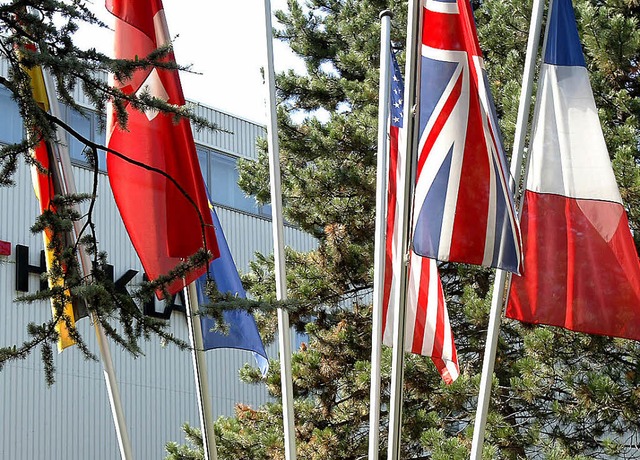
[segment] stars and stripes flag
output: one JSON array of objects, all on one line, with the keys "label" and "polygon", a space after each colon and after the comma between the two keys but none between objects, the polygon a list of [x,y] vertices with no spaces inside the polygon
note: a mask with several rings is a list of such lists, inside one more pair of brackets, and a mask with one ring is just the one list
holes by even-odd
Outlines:
[{"label": "stars and stripes flag", "polygon": [[422,47],[420,68],[419,139],[415,194],[413,247],[416,254],[441,260],[475,264],[499,268],[518,273],[521,260],[519,227],[515,216],[514,201],[508,185],[506,159],[499,131],[497,118],[482,58],[469,0],[426,0],[423,11]]},{"label": "stars and stripes flag", "polygon": [[523,277],[513,277],[506,315],[525,322],[554,325],[581,332],[640,340],[640,264],[601,128],[570,0],[552,0],[543,64],[541,68],[522,218],[523,242],[525,251]]},{"label": "stars and stripes flag", "polygon": [[[450,326],[440,278],[435,260],[419,256],[411,250],[406,299],[405,351],[431,357],[445,382],[451,383],[460,375],[454,341]],[[397,289],[398,279],[394,275],[392,268],[393,257],[399,250],[399,232],[400,224],[397,220],[399,204],[397,190],[399,175],[404,171],[402,155],[398,154],[400,145],[404,142],[403,111],[404,83],[395,55],[392,53],[390,126],[389,131],[389,160],[387,208],[386,248],[383,303],[383,343],[392,347],[393,315],[393,307],[390,303],[392,289]]]},{"label": "stars and stripes flag", "polygon": [[[172,115],[153,110],[142,112],[130,106],[126,107],[128,116],[127,129],[117,126],[113,105],[109,104],[107,118],[108,147],[149,168],[130,162],[111,153],[107,155],[108,175],[115,200],[128,233],[149,279],[154,280],[170,271],[186,258],[204,247],[215,257],[219,256],[204,183],[201,173],[189,120],[183,118],[175,122]],[[133,60],[146,56],[171,42],[161,0],[106,0],[106,7],[115,17],[115,58]],[[150,94],[171,104],[182,106],[185,102],[177,70],[153,67],[137,70],[129,80],[113,82],[126,94]],[[206,264],[187,273],[183,280],[174,281],[167,289],[172,295],[207,271]],[[161,174],[157,170],[164,172],[183,189]],[[174,60],[173,53],[168,53],[167,60]]]}]

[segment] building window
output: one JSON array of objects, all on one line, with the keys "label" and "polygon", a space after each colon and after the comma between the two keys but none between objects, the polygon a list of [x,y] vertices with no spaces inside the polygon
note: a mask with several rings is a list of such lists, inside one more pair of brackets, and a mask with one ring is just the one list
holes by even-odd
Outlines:
[{"label": "building window", "polygon": [[[10,91],[0,86],[0,110],[2,114],[2,123],[0,123],[0,143],[10,144],[22,141],[24,135],[23,124],[17,103],[11,99]],[[80,134],[90,140],[104,146],[106,136],[98,114],[90,110],[85,110],[83,114],[70,107],[62,106],[64,121]],[[67,134],[67,143],[70,155],[73,160],[86,164],[86,159],[83,154],[84,144],[71,135]],[[98,151],[98,165],[101,170],[106,170],[106,157],[104,151]]]},{"label": "building window", "polygon": [[[75,130],[81,135],[91,141],[100,145],[105,145],[106,139],[106,135],[104,129],[104,123],[101,123],[100,117],[96,112],[89,110],[84,110],[82,113],[70,107],[65,107],[65,121]],[[68,133],[68,141],[70,156],[73,160],[86,164],[87,160],[83,153],[86,145]],[[102,150],[98,150],[98,166],[100,170],[106,170],[106,153]]]},{"label": "building window", "polygon": [[[259,206],[253,197],[245,195],[238,185],[239,174],[237,167],[238,157],[227,155],[205,147],[197,146],[198,157],[201,169],[213,203],[263,217],[271,217],[271,205]],[[106,135],[100,115],[93,110],[85,109],[81,112],[65,105],[61,107],[64,121],[82,136],[99,145],[106,145]],[[23,139],[23,125],[17,105],[11,98],[10,93],[6,88],[0,87],[0,109],[3,115],[0,125],[0,142],[8,144],[19,142]],[[71,135],[67,134],[67,143],[71,159],[77,164],[86,165],[87,161],[83,153],[86,145]],[[106,153],[102,150],[98,150],[98,166],[100,170],[106,171]]]},{"label": "building window", "polygon": [[24,136],[23,125],[17,103],[12,99],[10,91],[4,87],[0,86],[0,110],[2,114],[2,121],[0,124],[0,142],[7,144],[14,144],[22,141]]},{"label": "building window", "polygon": [[213,203],[236,209],[245,212],[267,217],[271,217],[271,208],[269,205],[263,206],[258,205],[254,197],[245,195],[238,185],[239,174],[237,167],[237,157],[223,154],[214,150],[199,146],[197,146],[199,160],[203,175]]}]

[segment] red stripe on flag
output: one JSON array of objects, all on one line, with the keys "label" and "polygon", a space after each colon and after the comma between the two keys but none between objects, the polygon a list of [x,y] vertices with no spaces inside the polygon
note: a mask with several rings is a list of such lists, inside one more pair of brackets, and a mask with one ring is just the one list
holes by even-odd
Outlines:
[{"label": "red stripe on flag", "polygon": [[[412,265],[409,269],[415,269],[419,270],[420,280],[417,295],[417,306],[414,321],[412,344],[411,351],[417,354],[422,354],[423,345],[425,334],[427,314],[427,310],[429,306],[430,279],[431,275],[428,259],[421,258],[420,263],[416,266]],[[412,277],[412,273],[409,273],[408,277]],[[425,306],[425,308],[420,307]]]},{"label": "red stripe on flag", "polygon": [[[451,241],[450,260],[463,260],[467,263],[482,265],[485,250],[486,238],[486,229],[489,216],[490,180],[490,168],[480,104],[476,85],[472,83],[473,90],[469,97],[469,116],[466,135],[460,185],[458,192],[456,211]],[[474,232],[468,231],[475,228],[479,230]]]},{"label": "red stripe on flag", "polygon": [[[479,42],[473,14],[471,8],[471,4],[469,0],[457,0],[458,8],[460,12],[461,29],[465,44],[464,50],[468,52],[470,64],[472,64],[472,57],[477,56],[482,57],[482,51]],[[472,69],[472,74],[474,74],[476,81],[478,77],[475,73],[475,66],[471,65]]]},{"label": "red stripe on flag", "polygon": [[394,126],[390,126],[390,149],[389,162],[388,183],[387,206],[386,238],[385,245],[386,247],[383,298],[383,315],[382,330],[384,331],[386,326],[390,297],[393,278],[393,237],[395,229],[397,206],[397,180],[398,158],[398,144],[399,128]]},{"label": "red stripe on flag", "polygon": [[434,334],[435,338],[434,342],[432,355],[438,357],[443,356],[444,344],[444,337],[445,333],[444,328],[445,322],[444,307],[444,299],[441,285],[442,284],[438,283],[438,297],[436,306],[437,310],[437,317],[436,321]]},{"label": "red stripe on flag", "polygon": [[465,47],[464,43],[461,39],[463,36],[463,30],[459,15],[437,12],[424,8],[422,41],[423,45],[428,46],[432,48],[459,51],[464,51]]},{"label": "red stripe on flag", "polygon": [[569,199],[560,195],[542,194],[527,191],[522,218],[523,241],[525,249],[523,277],[513,276],[506,316],[529,323],[554,325],[581,332],[640,340],[640,263],[623,207],[618,203]]}]

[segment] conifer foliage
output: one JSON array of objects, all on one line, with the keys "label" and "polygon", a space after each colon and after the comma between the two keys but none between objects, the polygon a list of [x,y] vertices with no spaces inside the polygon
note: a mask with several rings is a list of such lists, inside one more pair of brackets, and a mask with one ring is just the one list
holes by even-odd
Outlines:
[{"label": "conifer foliage", "polygon": [[[52,349],[58,340],[56,325],[59,321],[65,322],[70,335],[86,358],[96,359],[79,332],[64,312],[64,305],[70,302],[93,313],[93,319],[101,324],[107,336],[133,355],[141,355],[139,341],[155,334],[186,349],[186,344],[175,339],[166,329],[167,324],[144,315],[138,305],[150,299],[156,289],[161,289],[163,284],[176,279],[194,264],[204,265],[208,258],[207,254],[199,254],[154,285],[148,284],[133,296],[114,285],[108,269],[107,255],[99,248],[93,217],[98,179],[98,150],[106,150],[105,146],[96,144],[41,107],[33,93],[30,69],[42,68],[55,83],[59,101],[83,115],[85,110],[74,100],[73,94],[79,87],[98,112],[104,113],[107,102],[113,102],[121,126],[127,126],[125,103],[139,110],[154,108],[181,117],[190,117],[200,126],[216,127],[190,113],[187,108],[171,105],[145,92],[141,94],[127,94],[109,83],[106,77],[109,73],[117,80],[127,80],[136,70],[150,67],[179,68],[176,64],[165,59],[171,48],[166,46],[146,56],[139,56],[134,60],[113,59],[95,50],[74,42],[74,35],[80,24],[107,27],[92,14],[84,0],[11,0],[0,3],[0,59],[7,70],[0,78],[0,85],[8,91],[17,105],[25,127],[25,136],[15,144],[0,145],[0,186],[11,186],[19,163],[35,164],[41,173],[46,170],[31,155],[32,148],[42,142],[52,145],[74,138],[85,146],[84,154],[94,173],[93,191],[85,194],[63,195],[59,188],[52,201],[58,212],[43,212],[31,230],[38,233],[46,228],[52,232],[57,254],[47,277],[63,281],[52,288],[23,296],[20,300],[29,303],[44,300],[53,300],[54,314],[52,319],[41,324],[28,324],[27,329],[29,337],[24,343],[0,347],[0,369],[6,362],[25,358],[34,350],[41,350],[47,383],[53,384],[55,370]],[[71,245],[59,244],[79,219],[84,223],[82,232]],[[78,252],[81,247],[90,255],[93,264],[88,273],[82,273],[78,261]],[[64,133],[62,140],[55,135],[59,128]],[[111,151],[115,156],[127,153]]]}]

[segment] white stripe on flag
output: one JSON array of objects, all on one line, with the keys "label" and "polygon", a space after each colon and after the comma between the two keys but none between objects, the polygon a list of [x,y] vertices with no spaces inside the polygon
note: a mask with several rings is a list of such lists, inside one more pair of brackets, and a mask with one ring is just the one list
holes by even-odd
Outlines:
[{"label": "white stripe on flag", "polygon": [[[622,200],[617,186],[608,155],[601,154],[607,150],[589,80],[587,69],[580,66],[558,66],[543,64],[541,75],[541,88],[539,92],[538,122],[537,127],[544,127],[544,131],[534,130],[532,151],[536,152],[530,162],[527,189],[542,193],[550,193],[578,199],[598,199],[622,204]],[[579,152],[581,161],[577,164],[572,158]]]}]

